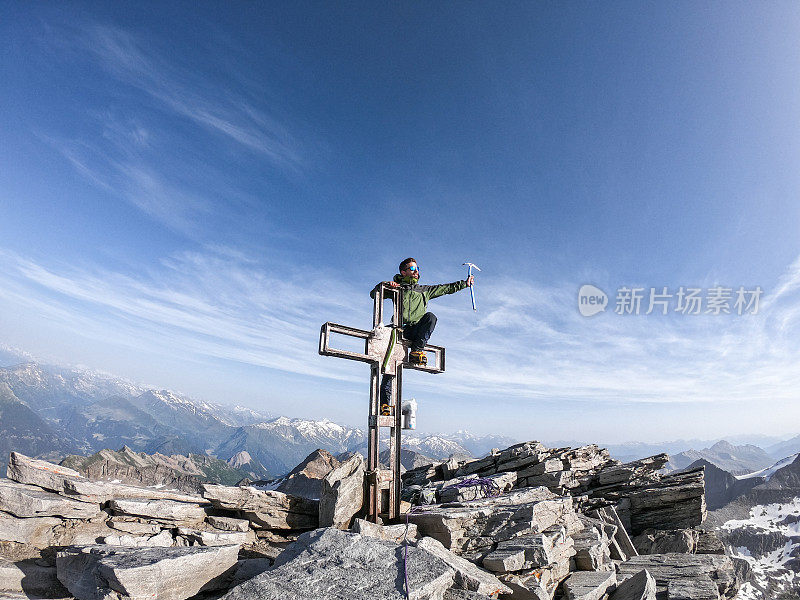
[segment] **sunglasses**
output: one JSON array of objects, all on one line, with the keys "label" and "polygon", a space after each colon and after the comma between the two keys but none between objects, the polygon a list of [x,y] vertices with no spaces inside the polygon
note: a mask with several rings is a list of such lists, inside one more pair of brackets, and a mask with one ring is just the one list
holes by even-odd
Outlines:
[{"label": "sunglasses", "polygon": [[406,271],[407,270],[414,272],[418,272],[419,270],[417,266],[410,265],[406,267]]}]

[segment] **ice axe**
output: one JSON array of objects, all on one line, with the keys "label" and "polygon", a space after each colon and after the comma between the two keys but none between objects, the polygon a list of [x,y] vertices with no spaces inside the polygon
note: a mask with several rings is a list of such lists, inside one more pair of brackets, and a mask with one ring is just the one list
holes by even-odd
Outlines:
[{"label": "ice axe", "polygon": [[[468,266],[468,277],[472,275],[472,270],[473,268],[480,272],[481,269],[474,264],[470,262],[466,262],[462,264]],[[475,299],[474,294],[474,285],[470,286],[470,290],[473,310],[476,311]]]}]

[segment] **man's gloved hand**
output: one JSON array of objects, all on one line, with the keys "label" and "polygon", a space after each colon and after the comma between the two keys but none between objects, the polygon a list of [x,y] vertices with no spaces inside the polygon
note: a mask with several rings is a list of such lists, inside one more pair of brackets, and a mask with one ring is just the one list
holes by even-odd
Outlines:
[{"label": "man's gloved hand", "polygon": [[474,277],[473,275],[469,275],[466,281],[468,287],[470,287],[472,286],[474,281]]}]

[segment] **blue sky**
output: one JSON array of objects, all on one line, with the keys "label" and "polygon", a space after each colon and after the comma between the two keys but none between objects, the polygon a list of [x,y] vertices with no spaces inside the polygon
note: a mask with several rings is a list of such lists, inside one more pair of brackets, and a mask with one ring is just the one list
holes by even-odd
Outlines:
[{"label": "blue sky", "polygon": [[[473,314],[466,291],[434,301],[439,325],[432,341],[448,348],[448,371],[436,377],[413,372],[405,378],[406,395],[420,400],[419,427],[425,431],[499,432],[523,439],[654,440],[749,433],[798,434],[798,318],[800,314],[800,134],[800,7],[793,3],[322,3],[79,3],[57,4],[4,2],[0,24],[0,261],[0,341],[52,362],[83,365],[211,401],[246,404],[269,412],[364,425],[368,368],[316,355],[318,328],[326,320],[367,328],[371,323],[370,289],[410,254],[420,262],[424,284],[463,279],[467,259],[483,268],[475,284],[479,311]],[[620,287],[717,287],[764,289],[757,315],[614,314],[614,294]],[[609,310],[587,319],[577,311],[577,289],[589,282],[611,296]]]}]

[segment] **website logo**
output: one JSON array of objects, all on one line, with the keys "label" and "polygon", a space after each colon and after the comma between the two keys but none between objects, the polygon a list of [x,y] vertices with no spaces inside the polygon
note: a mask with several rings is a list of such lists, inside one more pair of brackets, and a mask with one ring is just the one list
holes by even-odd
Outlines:
[{"label": "website logo", "polygon": [[608,296],[604,291],[590,284],[585,284],[580,287],[578,294],[578,308],[581,315],[589,317],[605,310],[608,304]]}]

